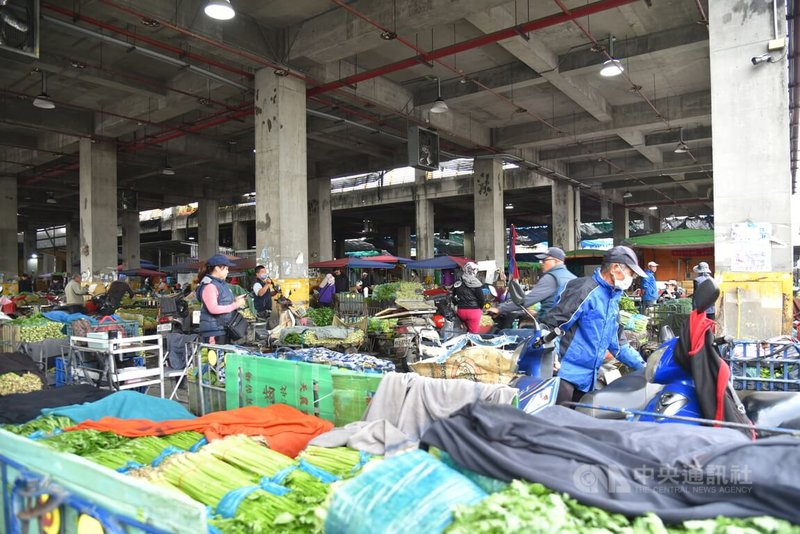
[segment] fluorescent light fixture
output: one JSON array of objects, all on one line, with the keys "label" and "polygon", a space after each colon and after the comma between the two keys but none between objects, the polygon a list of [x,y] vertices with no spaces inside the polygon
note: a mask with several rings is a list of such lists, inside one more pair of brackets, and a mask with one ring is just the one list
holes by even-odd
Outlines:
[{"label": "fluorescent light fixture", "polygon": [[611,77],[621,75],[624,69],[621,63],[618,59],[611,59],[604,62],[602,67],[600,71],[600,75],[604,77]]},{"label": "fluorescent light fixture", "polygon": [[231,5],[230,0],[209,0],[204,9],[205,14],[210,17],[217,20],[229,20],[235,17],[235,11]]},{"label": "fluorescent light fixture", "polygon": [[625,192],[622,197],[624,199],[629,199],[633,197],[633,195],[630,190],[626,191]]},{"label": "fluorescent light fixture", "polygon": [[650,206],[648,209],[652,211],[656,210],[659,208],[656,206]]},{"label": "fluorescent light fixture", "polygon": [[434,103],[430,110],[433,113],[444,113],[450,111],[446,103],[443,99],[441,95],[440,79],[437,77],[437,98]]},{"label": "fluorescent light fixture", "polygon": [[161,171],[162,175],[171,176],[175,175],[176,173],[174,169],[167,163],[164,168],[163,167]]},{"label": "fluorescent light fixture", "polygon": [[510,210],[514,209],[514,205],[510,202],[505,204],[505,208],[506,210]]},{"label": "fluorescent light fixture", "polygon": [[38,257],[39,256],[35,253],[32,253],[30,257],[32,259],[37,259]]}]

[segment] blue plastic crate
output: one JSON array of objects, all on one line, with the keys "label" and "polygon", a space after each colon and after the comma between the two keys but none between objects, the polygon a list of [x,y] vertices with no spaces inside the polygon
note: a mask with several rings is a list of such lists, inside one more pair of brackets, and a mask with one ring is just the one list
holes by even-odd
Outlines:
[{"label": "blue plastic crate", "polygon": [[789,342],[778,342],[774,343],[745,340],[738,340],[722,348],[721,355],[731,368],[731,380],[736,390],[774,391],[800,391],[800,344]]}]

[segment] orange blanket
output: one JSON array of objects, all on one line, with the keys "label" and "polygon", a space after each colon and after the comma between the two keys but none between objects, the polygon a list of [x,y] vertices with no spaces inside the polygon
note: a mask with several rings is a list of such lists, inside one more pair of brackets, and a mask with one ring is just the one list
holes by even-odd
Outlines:
[{"label": "orange blanket", "polygon": [[291,457],[296,457],[314,437],[329,431],[333,428],[333,423],[313,416],[307,415],[292,407],[282,404],[276,404],[266,407],[246,407],[232,410],[211,413],[199,418],[188,420],[175,420],[156,422],[146,419],[123,419],[104,417],[97,421],[87,421],[66,430],[90,429],[113,432],[126,437],[159,436],[192,430],[203,433],[209,441],[235,434],[262,436],[267,440],[270,448]]}]

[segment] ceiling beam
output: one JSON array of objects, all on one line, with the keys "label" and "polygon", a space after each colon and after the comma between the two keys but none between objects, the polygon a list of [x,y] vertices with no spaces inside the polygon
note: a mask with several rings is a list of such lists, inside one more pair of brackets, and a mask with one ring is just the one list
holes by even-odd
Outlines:
[{"label": "ceiling beam", "polygon": [[[562,134],[539,122],[526,123],[493,129],[494,146],[507,147],[547,147],[562,144],[566,141],[570,142],[590,140],[600,137],[608,137],[626,130],[631,131],[653,129],[658,128],[663,122],[646,102],[638,102],[613,108],[612,114],[613,120],[607,123],[600,123],[587,113],[556,118],[552,123],[563,132]],[[654,106],[675,126],[692,121],[709,118],[711,114],[711,95],[707,90],[654,100]]]},{"label": "ceiling beam", "polygon": [[702,166],[710,166],[712,162],[712,151],[710,147],[693,151],[694,160],[686,154],[678,154],[671,152],[664,153],[663,163],[655,164],[640,156],[613,159],[609,160],[611,165],[604,161],[600,162],[595,161],[570,163],[568,176],[574,179],[587,182],[617,177],[623,179],[626,174],[665,174],[703,171]]},{"label": "ceiling beam", "polygon": [[[508,39],[497,43],[499,45],[544,78],[596,119],[600,121],[606,121],[611,120],[610,107],[606,99],[590,86],[585,84],[579,85],[559,71],[559,58],[536,33],[532,32],[524,39],[520,38]],[[509,12],[509,7],[516,9],[516,3],[512,5],[499,6],[468,16],[467,20],[483,32],[489,34],[517,24],[516,13]]]}]

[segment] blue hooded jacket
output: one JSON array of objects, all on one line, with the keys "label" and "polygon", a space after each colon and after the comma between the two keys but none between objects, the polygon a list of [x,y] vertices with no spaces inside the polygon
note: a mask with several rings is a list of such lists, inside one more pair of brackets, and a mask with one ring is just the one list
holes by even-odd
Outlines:
[{"label": "blue hooded jacket", "polygon": [[558,376],[570,382],[583,392],[592,391],[595,387],[597,372],[603,363],[607,351],[627,366],[635,370],[644,366],[644,362],[638,352],[628,345],[627,341],[622,334],[622,327],[618,324],[619,302],[623,292],[602,279],[599,267],[591,277],[583,277],[568,282],[561,294],[558,304],[549,313],[543,322],[550,327],[559,327],[566,333],[559,339],[559,353],[561,364]]},{"label": "blue hooded jacket", "polygon": [[650,269],[645,270],[645,276],[641,278],[641,285],[643,292],[642,300],[646,302],[655,302],[658,297],[658,292],[657,285],[654,274]]}]

